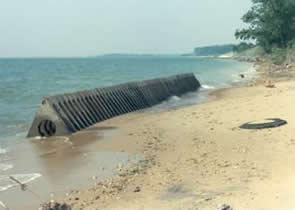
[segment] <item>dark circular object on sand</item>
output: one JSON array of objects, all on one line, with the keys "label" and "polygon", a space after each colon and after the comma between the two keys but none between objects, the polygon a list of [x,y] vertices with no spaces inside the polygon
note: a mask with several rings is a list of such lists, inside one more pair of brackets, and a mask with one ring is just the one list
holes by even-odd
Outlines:
[{"label": "dark circular object on sand", "polygon": [[262,129],[278,127],[283,125],[287,124],[287,121],[277,118],[269,118],[271,119],[266,119],[266,122],[259,123],[255,123],[255,121],[249,122],[244,124],[240,126],[240,128],[245,129]]}]

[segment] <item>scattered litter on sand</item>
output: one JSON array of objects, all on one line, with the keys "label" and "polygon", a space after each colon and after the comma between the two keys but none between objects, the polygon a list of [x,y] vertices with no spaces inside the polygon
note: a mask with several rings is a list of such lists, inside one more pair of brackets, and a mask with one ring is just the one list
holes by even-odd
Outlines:
[{"label": "scattered litter on sand", "polygon": [[275,88],[275,85],[273,81],[271,80],[266,80],[264,83],[265,87],[268,88]]},{"label": "scattered litter on sand", "polygon": [[43,204],[42,205],[38,210],[70,210],[72,209],[71,206],[65,203],[61,203],[63,204],[53,201],[53,200],[47,203]]},{"label": "scattered litter on sand", "polygon": [[218,210],[234,210],[232,207],[226,204],[224,204],[220,205],[217,209]]}]

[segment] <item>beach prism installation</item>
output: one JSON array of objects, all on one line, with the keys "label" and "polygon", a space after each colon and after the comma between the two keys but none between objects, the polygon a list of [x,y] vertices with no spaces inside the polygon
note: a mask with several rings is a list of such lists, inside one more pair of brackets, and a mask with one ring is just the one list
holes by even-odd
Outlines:
[{"label": "beach prism installation", "polygon": [[89,127],[99,122],[124,114],[154,106],[155,105],[160,103],[172,96],[180,96],[191,91],[195,91],[200,87],[200,83],[192,73],[188,73],[150,80],[131,82],[114,86],[62,94],[43,98],[42,102],[37,112],[27,135],[27,137],[34,137],[39,136],[43,137],[67,135]]}]

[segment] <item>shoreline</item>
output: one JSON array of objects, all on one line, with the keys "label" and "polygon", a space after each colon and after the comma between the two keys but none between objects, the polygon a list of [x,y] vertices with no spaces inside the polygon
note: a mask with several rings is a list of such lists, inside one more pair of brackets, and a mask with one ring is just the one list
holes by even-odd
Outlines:
[{"label": "shoreline", "polygon": [[[170,166],[171,159],[174,159],[173,152],[179,153],[178,148],[183,147],[175,138],[176,144],[170,140],[177,136],[180,138],[188,138],[191,142],[185,142],[185,152],[192,153],[192,148],[199,143],[192,135],[198,136],[198,134],[186,134],[188,131],[186,127],[191,127],[191,123],[197,125],[197,130],[208,130],[209,134],[215,131],[218,126],[223,124],[223,119],[214,111],[219,108],[218,104],[230,100],[234,97],[238,97],[239,105],[244,90],[250,90],[261,86],[262,76],[249,81],[247,77],[243,80],[232,87],[212,90],[207,94],[208,98],[200,104],[190,105],[184,105],[180,107],[170,107],[168,110],[156,112],[138,112],[125,115],[100,123],[85,131],[71,137],[68,142],[74,142],[74,145],[86,153],[85,154],[108,152],[111,154],[120,153],[128,154],[129,157],[127,162],[121,161],[117,161],[113,175],[109,176],[103,181],[99,178],[102,171],[97,171],[93,170],[89,171],[88,176],[83,175],[84,179],[88,179],[91,184],[87,187],[81,186],[76,189],[68,191],[64,197],[59,193],[54,196],[55,199],[73,204],[74,209],[94,209],[98,208],[109,209],[120,209],[123,202],[127,209],[151,209],[160,207],[164,209],[170,209],[171,205],[176,208],[180,205],[179,200],[196,198],[201,203],[207,200],[213,200],[209,194],[196,192],[196,189],[190,189],[190,185],[195,183],[188,183],[190,179],[181,176],[188,176],[185,171],[182,175],[178,171],[177,176],[171,172],[174,165]],[[183,167],[183,171],[190,169],[197,164],[202,164],[195,158],[189,159],[178,163],[174,160],[176,166]],[[131,205],[134,201],[132,197],[142,194],[139,200],[142,202],[151,201],[145,206]],[[107,136],[103,130],[114,127],[119,134]],[[194,201],[190,201],[180,209],[189,209]],[[144,157],[137,162],[132,161],[131,156],[138,156]],[[210,140],[210,144],[214,144],[220,133]],[[221,112],[225,112],[232,116],[231,111],[221,108]],[[53,155],[65,152],[66,150],[62,149],[53,153]],[[160,180],[160,186],[159,188],[153,179]],[[198,147],[197,153],[202,153],[204,148]],[[207,155],[198,158],[205,160],[207,159]],[[159,198],[164,192],[166,199]],[[158,193],[158,198],[149,199]],[[32,187],[42,191],[41,189],[36,188],[36,184],[32,184]],[[87,148],[91,146],[91,150],[85,150],[85,143]],[[215,118],[210,123],[208,118]],[[230,93],[238,91],[238,95]],[[224,186],[221,182],[218,187]],[[96,136],[102,134],[103,138]],[[211,108],[207,111],[207,105]],[[169,200],[175,200],[171,204]],[[209,131],[207,125],[211,126]],[[170,132],[176,134],[171,136]],[[198,182],[202,186],[205,184]],[[107,158],[107,156],[103,157],[96,158]],[[156,173],[160,175],[155,177]],[[176,125],[176,129],[172,129]],[[91,164],[99,164],[94,162]],[[62,175],[62,171],[58,174]],[[211,191],[215,191],[212,187]],[[200,144],[207,144],[203,142]]]},{"label": "shoreline", "polygon": [[[291,92],[294,87],[290,82],[280,81],[273,90],[263,86],[263,80],[268,79],[261,76],[250,85],[214,90],[209,95],[211,99],[204,103],[167,111],[154,115],[147,115],[143,113],[137,113],[104,122],[108,125],[116,125],[123,131],[120,142],[113,140],[102,142],[97,149],[112,151],[122,150],[131,154],[140,153],[146,156],[143,161],[129,168],[118,167],[118,173],[115,177],[102,182],[97,182],[96,186],[74,192],[65,198],[67,202],[73,205],[75,209],[156,209],[190,209],[194,208],[209,209],[216,209],[217,204],[227,203],[238,209],[287,209],[294,206],[291,197],[295,195],[295,191],[289,187],[295,184],[292,178],[295,173],[295,167],[292,167],[292,163],[295,159],[293,153],[293,141],[289,131],[295,125],[290,117],[293,112],[288,103],[288,109],[279,108],[282,104],[287,105],[284,100],[273,110],[263,104],[267,99],[267,104],[272,104],[271,100],[280,99],[287,95],[290,103]],[[247,116],[249,115],[259,120],[257,116],[270,117],[276,112],[288,120],[288,125],[280,128],[258,132],[241,130],[235,126],[252,119]],[[275,160],[275,166],[281,169],[282,175],[276,173],[277,168],[265,164],[273,159]],[[228,142],[220,142],[216,141],[223,135],[229,138]],[[262,147],[271,147],[265,149],[266,156],[259,154]],[[240,113],[244,109],[248,109],[246,114],[235,115],[231,112]],[[261,138],[261,142],[247,142],[257,137]],[[225,113],[234,115],[225,120],[220,115],[225,116]],[[272,184],[281,195],[279,195],[269,188]],[[234,127],[225,124],[233,124],[229,121],[237,121]],[[235,138],[243,139],[236,146]],[[188,132],[196,126],[198,132]],[[230,148],[232,150],[224,150],[223,146]],[[184,142],[180,141],[181,138],[188,139]],[[228,187],[228,182],[235,182]],[[285,167],[280,164],[284,160]],[[234,120],[235,116],[242,119]],[[279,130],[278,135],[274,130]],[[275,149],[275,144],[280,149]],[[224,175],[223,179],[218,178]],[[268,114],[264,112],[268,109]],[[230,107],[226,108],[227,103]],[[138,128],[134,129],[135,124]],[[226,151],[231,154],[224,153]],[[214,154],[218,154],[216,158]]]}]

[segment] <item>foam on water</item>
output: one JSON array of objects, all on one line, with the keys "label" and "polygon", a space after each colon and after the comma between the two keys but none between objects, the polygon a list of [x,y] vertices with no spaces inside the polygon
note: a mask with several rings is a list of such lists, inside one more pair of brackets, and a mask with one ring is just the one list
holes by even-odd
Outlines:
[{"label": "foam on water", "polygon": [[0,164],[0,171],[6,171],[13,168],[13,165],[11,164]]},{"label": "foam on water", "polygon": [[12,187],[19,185],[9,178],[9,176],[13,177],[14,178],[20,182],[20,183],[25,184],[26,184],[42,176],[40,175],[42,174],[34,173],[32,174],[22,174],[8,175],[4,175],[0,176],[0,192],[3,191],[4,191]]},{"label": "foam on water", "polygon": [[0,147],[0,154],[4,154],[8,151],[6,149]]},{"label": "foam on water", "polygon": [[175,109],[186,106],[197,104],[202,102],[205,101],[206,96],[206,92],[204,89],[203,91],[199,91],[188,93],[180,97],[176,96],[173,96],[171,97],[167,100],[161,103],[146,110],[144,111],[146,112],[150,112],[154,113],[166,111],[170,109]]},{"label": "foam on water", "polygon": [[172,96],[172,98],[171,96],[169,100],[168,98],[168,101],[177,101],[181,100],[181,98],[177,96]]},{"label": "foam on water", "polygon": [[34,138],[35,140],[39,140],[46,139],[46,137],[36,136]]},{"label": "foam on water", "polygon": [[215,89],[215,87],[210,85],[203,84],[201,87],[204,89]]}]

